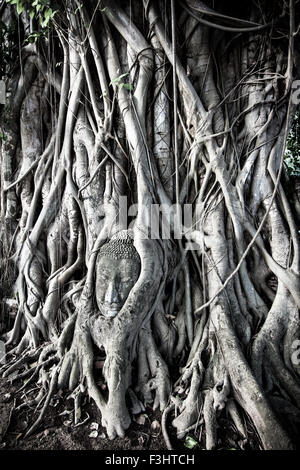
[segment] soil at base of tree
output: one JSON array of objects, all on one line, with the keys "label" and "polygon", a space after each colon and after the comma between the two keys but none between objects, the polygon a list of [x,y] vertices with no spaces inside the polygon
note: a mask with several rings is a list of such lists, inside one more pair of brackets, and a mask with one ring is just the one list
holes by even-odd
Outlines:
[{"label": "soil at base of tree", "polygon": [[[33,421],[33,416],[37,418],[34,408],[25,408],[17,414],[13,412],[14,405],[20,405],[20,400],[14,396],[21,384],[12,385],[8,380],[0,379],[0,449],[19,450],[146,450],[154,450],[158,451],[167,449],[160,426],[156,429],[152,429],[154,421],[158,425],[161,421],[161,413],[147,408],[143,414],[146,415],[144,424],[139,424],[134,420],[124,438],[108,439],[104,429],[101,425],[101,419],[100,412],[92,401],[85,403],[82,408],[82,422],[89,416],[86,423],[76,426],[72,423],[73,399],[67,399],[68,395],[55,395],[51,401],[39,431],[27,438],[24,437]],[[248,441],[245,443],[225,418],[220,420],[219,437],[219,449],[233,450],[238,449],[259,449],[258,445],[252,431],[250,429]],[[175,450],[186,450],[185,441],[178,441],[174,428],[169,426],[168,431]],[[205,435],[200,430],[200,444],[196,446],[199,450],[204,448]],[[98,423],[98,437],[89,437],[93,432],[92,423]],[[199,429],[197,437],[193,432],[189,433],[191,437],[199,439]],[[33,393],[37,393],[36,387],[32,385]]]}]

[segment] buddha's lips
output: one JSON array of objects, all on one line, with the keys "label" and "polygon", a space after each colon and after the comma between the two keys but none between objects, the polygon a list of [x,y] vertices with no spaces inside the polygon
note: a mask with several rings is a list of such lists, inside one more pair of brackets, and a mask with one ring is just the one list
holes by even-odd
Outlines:
[{"label": "buddha's lips", "polygon": [[115,316],[121,310],[122,306],[121,304],[117,304],[113,303],[113,304],[104,303],[102,306],[101,310],[104,316]]}]

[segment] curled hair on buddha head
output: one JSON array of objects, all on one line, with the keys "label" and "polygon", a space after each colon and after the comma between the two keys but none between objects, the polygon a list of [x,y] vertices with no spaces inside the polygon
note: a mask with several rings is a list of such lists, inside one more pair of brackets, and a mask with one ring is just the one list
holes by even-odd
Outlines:
[{"label": "curled hair on buddha head", "polygon": [[133,234],[132,230],[123,230],[113,235],[111,239],[102,246],[99,252],[99,256],[104,257],[111,259],[133,259],[140,260],[139,255],[133,243]]}]

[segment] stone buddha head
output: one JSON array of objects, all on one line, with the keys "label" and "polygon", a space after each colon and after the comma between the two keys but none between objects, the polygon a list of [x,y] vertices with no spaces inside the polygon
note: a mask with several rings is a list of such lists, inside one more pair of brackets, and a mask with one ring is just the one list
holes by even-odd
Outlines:
[{"label": "stone buddha head", "polygon": [[110,241],[105,244],[100,250],[97,258],[96,269],[96,301],[101,314],[108,318],[112,318],[116,316],[123,306],[131,290],[137,281],[140,273],[140,268],[141,264],[139,255],[133,244],[133,240],[129,231],[123,230],[112,237]]}]

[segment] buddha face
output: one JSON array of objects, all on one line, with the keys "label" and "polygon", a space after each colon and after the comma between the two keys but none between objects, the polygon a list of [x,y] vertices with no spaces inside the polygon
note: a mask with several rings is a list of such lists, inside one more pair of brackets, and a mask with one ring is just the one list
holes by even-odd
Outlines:
[{"label": "buddha face", "polygon": [[98,259],[96,273],[96,298],[98,307],[101,313],[107,318],[112,318],[116,316],[123,306],[131,290],[137,281],[140,273],[140,261],[135,258],[129,259],[114,259],[102,256]]}]

